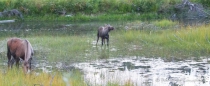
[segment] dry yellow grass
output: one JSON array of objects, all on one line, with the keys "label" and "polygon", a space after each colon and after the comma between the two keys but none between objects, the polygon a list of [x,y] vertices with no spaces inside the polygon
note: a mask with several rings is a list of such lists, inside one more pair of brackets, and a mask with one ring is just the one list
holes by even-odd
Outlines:
[{"label": "dry yellow grass", "polygon": [[0,78],[0,86],[36,86],[34,85],[43,86],[65,86],[65,84],[63,80],[62,81],[62,77],[61,74],[57,73],[52,74],[42,73],[36,74],[38,73],[24,74],[21,69],[13,69],[3,73],[1,71]]}]

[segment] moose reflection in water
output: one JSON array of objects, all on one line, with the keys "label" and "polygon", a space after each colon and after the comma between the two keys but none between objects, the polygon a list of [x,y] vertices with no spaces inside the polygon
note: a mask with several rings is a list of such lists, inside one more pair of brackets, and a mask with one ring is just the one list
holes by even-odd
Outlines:
[{"label": "moose reflection in water", "polygon": [[19,67],[19,62],[21,58],[23,61],[23,69],[25,73],[30,72],[31,68],[31,63],[32,57],[34,53],[33,49],[29,41],[24,39],[16,38],[12,38],[7,41],[7,46],[8,52],[7,50],[8,63],[8,67],[12,68],[13,63],[14,65],[14,59],[16,62],[16,66]]},{"label": "moose reflection in water", "polygon": [[107,47],[109,44],[109,32],[112,30],[114,30],[114,27],[110,25],[104,25],[106,26],[102,26],[98,28],[97,37],[97,39],[96,46],[97,44],[100,36],[102,41],[102,47],[104,43],[105,45],[105,39],[107,39]]}]

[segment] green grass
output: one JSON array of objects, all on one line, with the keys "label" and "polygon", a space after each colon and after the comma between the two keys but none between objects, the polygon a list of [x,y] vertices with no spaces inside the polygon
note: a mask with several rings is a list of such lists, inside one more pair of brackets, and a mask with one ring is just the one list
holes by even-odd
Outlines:
[{"label": "green grass", "polygon": [[34,73],[30,74],[26,74],[26,76],[21,69],[18,69],[14,68],[14,69],[6,71],[7,72],[1,72],[0,75],[0,85],[3,86],[26,86],[41,85],[48,86],[52,84],[54,86],[64,86],[65,84],[63,80],[62,79],[62,75],[58,73],[54,73],[54,75],[45,73],[39,73],[38,75]]},{"label": "green grass", "polygon": [[176,24],[177,26],[177,22],[174,22],[170,20],[166,19],[162,19],[162,20],[157,21],[159,20],[154,21],[154,25],[158,27],[163,28],[163,29],[165,28],[169,29],[167,28],[173,28]]},{"label": "green grass", "polygon": [[[192,26],[187,27],[183,27],[180,29],[171,29],[155,31],[152,32],[152,29],[149,33],[148,31],[131,29],[127,31],[120,31],[120,35],[117,31],[113,35],[117,41],[114,42],[116,46],[123,48],[122,49],[127,48],[125,49],[129,50],[131,46],[128,45],[136,45],[137,49],[138,47],[142,48],[142,49],[135,51],[128,51],[128,53],[136,52],[137,54],[139,51],[139,55],[153,56],[158,57],[156,56],[167,57],[176,57],[180,58],[187,57],[191,57],[208,56],[210,53],[210,41],[209,43],[210,38],[210,34],[208,33],[210,30],[208,29],[209,25],[205,26],[196,26],[192,27]],[[117,44],[120,43],[122,44]]]},{"label": "green grass", "polygon": [[[39,73],[31,72],[31,74],[24,74],[22,70],[21,69],[13,68],[13,69],[2,72],[0,72],[0,85],[3,86],[37,86],[35,85],[42,86],[89,86],[88,83],[89,82],[84,81],[82,73],[78,70],[74,70],[70,72],[63,73],[59,72],[45,73]],[[113,82],[109,82],[108,84],[107,82],[107,86],[121,86],[117,83]],[[126,86],[134,86],[129,80],[123,85]]]},{"label": "green grass", "polygon": [[138,20],[146,20],[150,19],[153,20],[157,19],[157,14],[155,13],[144,13],[146,14],[142,13],[141,15],[136,13],[132,13],[116,14],[110,14],[106,13],[100,14],[84,14],[80,13],[82,14],[76,14],[69,17],[64,16],[60,16],[52,14],[53,15],[37,16],[25,16],[24,22],[25,21],[62,21],[79,22],[86,22],[93,21],[91,22],[96,21],[121,21]]},{"label": "green grass", "polygon": [[64,9],[68,11],[69,12],[75,13],[79,12],[88,13],[100,13],[105,12],[114,13],[118,13],[137,12],[153,12],[158,10],[158,9],[161,5],[170,4],[174,4],[181,1],[171,0],[148,0],[131,0],[133,1],[127,0],[78,0],[36,0],[37,1],[31,0],[1,0],[1,2],[0,4],[2,5],[0,8],[2,10],[7,9],[18,8],[24,11],[24,9],[22,8],[29,9],[27,10],[34,14],[38,14],[45,15],[44,13],[52,13],[58,10],[60,11],[60,10]]},{"label": "green grass", "polygon": [[[104,20],[102,21],[113,20],[130,20],[139,19],[143,20],[160,19],[166,18],[170,17],[173,12],[175,11],[173,6],[181,2],[181,0],[1,0],[0,3],[1,6],[0,9],[1,12],[5,10],[17,9],[21,11],[23,13],[25,22],[26,21],[78,21],[94,21],[98,20],[99,21]],[[56,12],[64,10],[68,13],[66,14],[73,15],[70,17],[66,17],[58,15]],[[195,2],[203,4],[208,7],[209,5],[208,6],[209,1],[207,0],[203,1],[197,0],[192,0],[193,4]],[[11,18],[0,18],[1,20],[4,19],[14,19],[14,17],[9,17]],[[160,11],[165,11],[161,13]],[[131,15],[126,15],[128,14],[133,14]]]},{"label": "green grass", "polygon": [[[125,24],[129,29],[125,30],[119,26],[117,29],[110,32],[110,46],[108,47],[105,46],[101,47],[101,39],[98,43],[98,47],[95,47],[94,41],[96,41],[96,30],[88,34],[67,34],[65,31],[63,35],[59,33],[60,34],[48,32],[44,34],[38,31],[38,32],[29,33],[26,37],[24,36],[25,32],[24,31],[23,37],[20,35],[21,38],[25,38],[29,40],[34,48],[35,52],[35,58],[41,59],[46,58],[50,61],[63,61],[71,63],[84,61],[93,60],[100,58],[101,59],[121,57],[132,56],[160,57],[164,57],[168,58],[172,57],[183,58],[195,57],[208,56],[210,49],[209,45],[210,41],[210,36],[208,27],[209,25],[174,28],[175,23],[170,21],[164,20],[160,20],[160,22],[154,21],[156,22],[146,23],[139,21],[130,22]],[[0,37],[2,45],[1,54],[2,56],[6,55],[6,42],[8,35]],[[158,28],[158,27],[163,27],[166,29]],[[140,29],[143,27],[145,29]]]},{"label": "green grass", "polygon": [[14,69],[7,70],[3,72],[0,72],[0,85],[3,86],[36,86],[34,85],[43,86],[64,86],[68,85],[73,86],[87,86],[87,85],[84,81],[82,77],[82,75],[80,71],[76,70],[66,73],[57,72],[45,73],[38,73],[32,72],[29,74],[24,74],[22,70],[21,69],[13,68]]},{"label": "green grass", "polygon": [[84,59],[85,55],[87,49],[90,48],[90,43],[88,42],[88,38],[87,38],[84,36],[51,36],[38,36],[36,37],[32,37],[27,39],[33,44],[33,45],[35,48],[35,54],[37,51],[37,57],[46,57],[50,60],[52,61],[57,60],[63,60],[71,62]]},{"label": "green grass", "polygon": [[[54,21],[58,20],[67,21],[83,21],[104,20],[102,21],[110,20],[124,20],[141,19],[146,20],[151,19],[164,18],[162,17],[157,15],[157,11],[162,8],[163,8],[162,5],[167,6],[173,4],[173,5],[181,1],[171,0],[166,0],[168,1],[162,0],[111,0],[1,0],[0,2],[1,8],[0,6],[0,11],[15,9],[19,10],[23,13],[25,21],[40,21],[38,20],[45,21]],[[59,11],[62,11],[63,9],[66,10],[67,14],[73,15],[72,16],[68,18],[66,17],[60,16],[56,13]],[[132,13],[131,14],[133,15],[126,15],[128,14]],[[2,18],[0,19],[4,19],[6,18]],[[14,18],[10,18],[8,19],[12,19]]]},{"label": "green grass", "polygon": [[[0,3],[1,6],[0,9],[1,12],[5,10],[17,9],[21,11],[23,13],[24,17],[24,21],[95,21],[99,21],[104,20],[102,21],[125,20],[131,20],[138,19],[145,20],[169,18],[174,11],[174,5],[175,5],[181,2],[180,0],[1,0]],[[62,9],[66,11],[68,15],[71,15],[71,17],[66,17],[58,15],[57,11],[62,11]],[[208,8],[209,4],[208,6],[209,1],[206,1],[192,0],[193,4],[195,2],[203,4],[207,6]],[[14,19],[14,17],[9,17],[11,18],[0,18],[1,20],[4,19]],[[128,14],[133,14],[131,15],[126,15]],[[163,11],[162,13],[160,12]]]}]

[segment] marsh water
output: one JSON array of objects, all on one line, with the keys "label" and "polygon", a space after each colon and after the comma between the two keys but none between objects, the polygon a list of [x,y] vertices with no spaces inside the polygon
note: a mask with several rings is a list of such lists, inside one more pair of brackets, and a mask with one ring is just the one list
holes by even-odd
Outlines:
[{"label": "marsh water", "polygon": [[[117,51],[120,49],[115,46],[111,46],[108,48],[105,47],[105,52],[103,55],[99,55],[98,58],[85,60],[80,61],[71,63],[63,61],[48,61],[47,59],[38,57],[35,58],[33,64],[33,70],[40,72],[45,72],[49,73],[55,70],[58,70],[67,74],[71,74],[72,69],[79,69],[84,74],[84,78],[85,82],[89,83],[90,86],[105,86],[109,83],[115,83],[120,85],[124,85],[130,83],[135,86],[210,86],[210,66],[208,57],[199,57],[202,59],[197,60],[191,59],[187,59],[177,60],[173,59],[167,60],[160,57],[155,57],[155,56],[148,58],[148,57],[132,55],[133,54],[124,55],[120,55],[129,50],[122,50],[125,52],[118,53],[117,57],[112,57],[111,53],[107,52]],[[96,36],[96,31],[98,27],[109,22],[88,22],[84,23],[62,22],[16,22],[14,23],[8,23],[0,24],[0,32],[1,36],[7,38],[15,36],[20,37],[36,36],[41,34],[61,36],[64,35],[70,36],[74,35],[79,35]],[[6,49],[3,47],[6,41],[1,41],[1,47],[0,51],[1,55],[0,61],[1,67],[1,71],[5,70],[7,67]],[[111,22],[112,26],[116,27],[115,31],[122,29],[127,31],[128,26],[126,26],[126,22]],[[95,40],[91,42],[94,50],[91,52],[98,51],[103,51],[104,47],[100,47],[96,49]],[[143,27],[141,22],[140,24],[131,28],[138,28]],[[144,27],[152,27],[152,25],[144,25]],[[134,47],[137,48],[142,48],[140,47]],[[38,50],[35,48],[36,52]]]}]

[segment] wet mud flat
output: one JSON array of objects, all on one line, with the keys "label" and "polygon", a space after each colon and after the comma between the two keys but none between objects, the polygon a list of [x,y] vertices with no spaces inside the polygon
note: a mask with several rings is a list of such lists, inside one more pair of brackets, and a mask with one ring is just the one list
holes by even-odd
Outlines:
[{"label": "wet mud flat", "polygon": [[75,67],[81,69],[84,73],[84,79],[93,86],[97,86],[99,85],[106,86],[106,84],[110,82],[113,83],[117,83],[121,85],[123,85],[126,83],[131,83],[135,86],[209,86],[210,84],[210,64],[208,63],[209,59],[204,59],[197,61],[192,60],[188,60],[172,62],[166,62],[160,58],[153,58],[135,57],[132,57],[128,58],[122,58],[110,59],[87,62],[74,64]]}]

